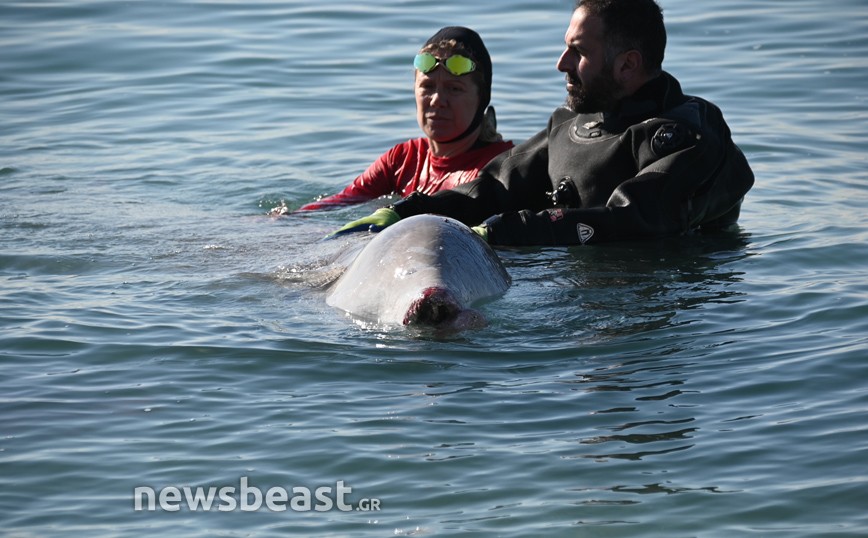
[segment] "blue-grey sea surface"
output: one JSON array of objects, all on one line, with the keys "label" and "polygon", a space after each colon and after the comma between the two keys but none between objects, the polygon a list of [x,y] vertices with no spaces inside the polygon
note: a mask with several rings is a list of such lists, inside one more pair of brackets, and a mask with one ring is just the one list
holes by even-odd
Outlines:
[{"label": "blue-grey sea surface", "polygon": [[[587,247],[498,249],[514,283],[506,294],[480,307],[492,323],[485,329],[449,334],[362,323],[325,304],[324,288],[341,270],[332,260],[362,238],[316,242],[334,229],[383,205],[387,200],[303,217],[267,218],[267,211],[283,202],[291,209],[341,189],[391,145],[421,134],[415,120],[412,56],[443,25],[466,25],[480,32],[494,60],[493,104],[504,136],[519,143],[540,130],[565,97],[564,76],[555,69],[572,9],[572,2],[374,0],[369,2],[35,0],[0,3],[0,535],[12,537],[382,537],[398,535],[536,537],[868,537],[868,9],[863,1],[662,0],[670,37],[664,67],[680,79],[686,91],[719,104],[757,176],[736,232]],[[225,489],[209,510],[183,501],[184,488]],[[135,488],[148,488],[168,502],[136,507]],[[329,503],[302,494],[318,490]]]}]

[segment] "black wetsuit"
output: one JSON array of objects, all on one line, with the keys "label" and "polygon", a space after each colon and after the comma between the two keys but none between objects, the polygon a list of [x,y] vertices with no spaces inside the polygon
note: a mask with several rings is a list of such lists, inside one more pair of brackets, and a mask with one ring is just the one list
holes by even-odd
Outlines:
[{"label": "black wetsuit", "polygon": [[732,141],[730,131],[718,107],[702,99],[684,95],[676,78],[664,72],[623,102],[617,114],[577,114],[562,106],[551,115],[547,129],[491,161],[474,181],[431,195],[415,193],[391,207],[403,218],[424,212],[446,215],[473,226],[486,220],[489,242],[498,245],[564,245],[670,235],[705,227],[721,227],[736,222],[744,195],[754,183],[754,176],[742,152]]}]

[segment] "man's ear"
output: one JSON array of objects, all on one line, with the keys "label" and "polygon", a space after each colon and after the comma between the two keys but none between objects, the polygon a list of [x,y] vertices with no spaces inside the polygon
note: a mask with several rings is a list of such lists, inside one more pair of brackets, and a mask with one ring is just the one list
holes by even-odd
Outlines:
[{"label": "man's ear", "polygon": [[614,71],[613,75],[616,81],[626,88],[630,94],[634,91],[646,81],[646,77],[642,54],[637,50],[629,50],[618,55],[614,64]]}]

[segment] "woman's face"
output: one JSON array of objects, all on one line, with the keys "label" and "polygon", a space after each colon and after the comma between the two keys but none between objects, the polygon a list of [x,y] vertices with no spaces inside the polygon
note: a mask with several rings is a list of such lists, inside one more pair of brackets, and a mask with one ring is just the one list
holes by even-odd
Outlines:
[{"label": "woman's face", "polygon": [[[470,125],[476,113],[479,103],[479,88],[470,75],[455,76],[440,64],[434,69],[426,74],[416,70],[415,91],[418,124],[427,137],[436,142],[448,141],[462,134]],[[438,58],[446,58],[452,51],[437,51],[434,55]]]}]

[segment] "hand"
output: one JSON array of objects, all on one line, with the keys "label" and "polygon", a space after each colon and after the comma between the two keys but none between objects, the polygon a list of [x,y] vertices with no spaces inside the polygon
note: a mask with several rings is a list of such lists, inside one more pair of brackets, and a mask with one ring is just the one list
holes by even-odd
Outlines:
[{"label": "hand", "polygon": [[369,231],[374,233],[378,232],[400,220],[400,216],[393,210],[389,208],[380,208],[371,215],[351,222],[335,232],[327,236],[327,238],[335,237],[349,233],[364,231]]},{"label": "hand", "polygon": [[289,214],[289,208],[286,206],[285,201],[281,200],[281,205],[273,208],[267,213],[267,216],[283,216]]},{"label": "hand", "polygon": [[476,226],[471,228],[474,232],[478,234],[487,244],[488,242],[488,228],[485,226]]}]

